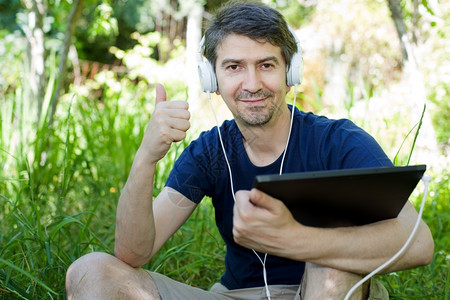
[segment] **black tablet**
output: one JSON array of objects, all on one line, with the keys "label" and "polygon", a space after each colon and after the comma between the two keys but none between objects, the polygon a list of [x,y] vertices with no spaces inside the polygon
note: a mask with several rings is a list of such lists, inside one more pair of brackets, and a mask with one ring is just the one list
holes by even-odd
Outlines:
[{"label": "black tablet", "polygon": [[426,169],[426,165],[413,165],[415,166],[388,167],[357,169],[348,169],[325,171],[294,173],[290,173],[279,175],[265,175],[255,176],[254,187],[284,202],[298,222],[308,226],[323,227],[334,227],[362,225],[397,217],[410,195],[417,185]]}]

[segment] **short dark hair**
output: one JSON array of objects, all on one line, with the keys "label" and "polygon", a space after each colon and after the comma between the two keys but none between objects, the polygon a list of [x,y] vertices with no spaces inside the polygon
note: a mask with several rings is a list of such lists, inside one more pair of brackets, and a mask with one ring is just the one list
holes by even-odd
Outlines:
[{"label": "short dark hair", "polygon": [[212,65],[214,69],[217,57],[217,50],[223,40],[230,34],[234,34],[243,35],[257,41],[266,41],[281,48],[282,55],[289,67],[292,56],[297,52],[297,45],[294,37],[291,33],[287,24],[282,15],[276,10],[256,1],[230,1],[216,13],[205,33],[204,55]]}]

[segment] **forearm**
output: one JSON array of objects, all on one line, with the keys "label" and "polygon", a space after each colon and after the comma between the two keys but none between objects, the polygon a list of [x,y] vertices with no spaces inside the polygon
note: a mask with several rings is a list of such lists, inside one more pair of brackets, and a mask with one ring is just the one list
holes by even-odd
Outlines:
[{"label": "forearm", "polygon": [[[370,273],[388,260],[401,249],[414,227],[417,217],[417,213],[412,205],[408,201],[397,218],[361,226],[333,228],[320,228],[304,226],[296,221],[285,205],[281,202],[255,189],[249,191],[237,191],[233,219],[233,235],[236,243],[247,248],[295,260],[309,262],[349,272],[363,274]],[[381,271],[385,273],[397,270],[401,270],[428,264],[433,256],[434,244],[429,228],[422,221],[410,245],[402,255],[386,269]]]},{"label": "forearm", "polygon": [[[295,246],[290,249],[306,249],[297,253],[293,252],[287,255],[297,260],[303,260],[345,271],[362,274],[369,273],[391,258],[401,248],[408,238],[413,228],[415,222],[413,208],[408,204],[398,218],[358,227],[353,227],[329,229],[307,228],[307,236],[312,237],[306,240],[311,244],[305,247],[301,245],[302,240],[297,240]],[[422,222],[410,245],[400,257],[389,266],[380,272],[386,273],[410,268],[428,264],[432,258],[433,250],[433,242],[428,227]]]},{"label": "forearm", "polygon": [[121,194],[117,207],[116,222],[115,245],[115,254],[118,258],[132,266],[136,267],[145,264],[150,258],[155,237],[155,230],[152,206],[154,173],[156,167],[156,163],[146,161],[146,157],[138,150],[127,181]]},{"label": "forearm", "polygon": [[117,208],[116,221],[116,233],[115,254],[118,258],[134,267],[144,265],[151,257],[154,249],[156,233],[153,209],[153,187],[156,164],[166,155],[172,143],[183,140],[186,136],[186,131],[190,128],[188,105],[186,101],[166,101],[166,92],[162,85],[156,83],[156,102],[155,109],[146,128],[141,144],[137,152],[126,184],[121,194]]}]

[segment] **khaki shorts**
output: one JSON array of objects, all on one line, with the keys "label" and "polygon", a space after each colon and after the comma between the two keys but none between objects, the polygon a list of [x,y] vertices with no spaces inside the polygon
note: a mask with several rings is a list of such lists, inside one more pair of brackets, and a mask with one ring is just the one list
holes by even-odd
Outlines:
[{"label": "khaki shorts", "polygon": [[[188,285],[171,279],[158,273],[149,272],[157,288],[160,295],[163,300],[175,300],[179,299],[194,300],[266,300],[266,292],[264,287],[229,290],[220,283],[215,283],[209,291],[194,287]],[[273,285],[269,287],[271,299],[284,300],[290,300],[299,299],[298,295],[299,289],[299,285]],[[389,300],[389,296],[387,291],[383,285],[375,279],[371,279],[370,286],[370,294],[368,300]]]}]

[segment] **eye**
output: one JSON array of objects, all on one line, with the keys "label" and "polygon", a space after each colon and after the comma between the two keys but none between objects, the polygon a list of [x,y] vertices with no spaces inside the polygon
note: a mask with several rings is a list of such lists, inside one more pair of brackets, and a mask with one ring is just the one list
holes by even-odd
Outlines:
[{"label": "eye", "polygon": [[269,70],[275,67],[274,66],[274,65],[270,63],[265,63],[261,65],[261,69],[265,70]]},{"label": "eye", "polygon": [[235,71],[239,69],[239,65],[235,64],[236,65],[228,65],[226,68],[226,69],[231,71]]}]

